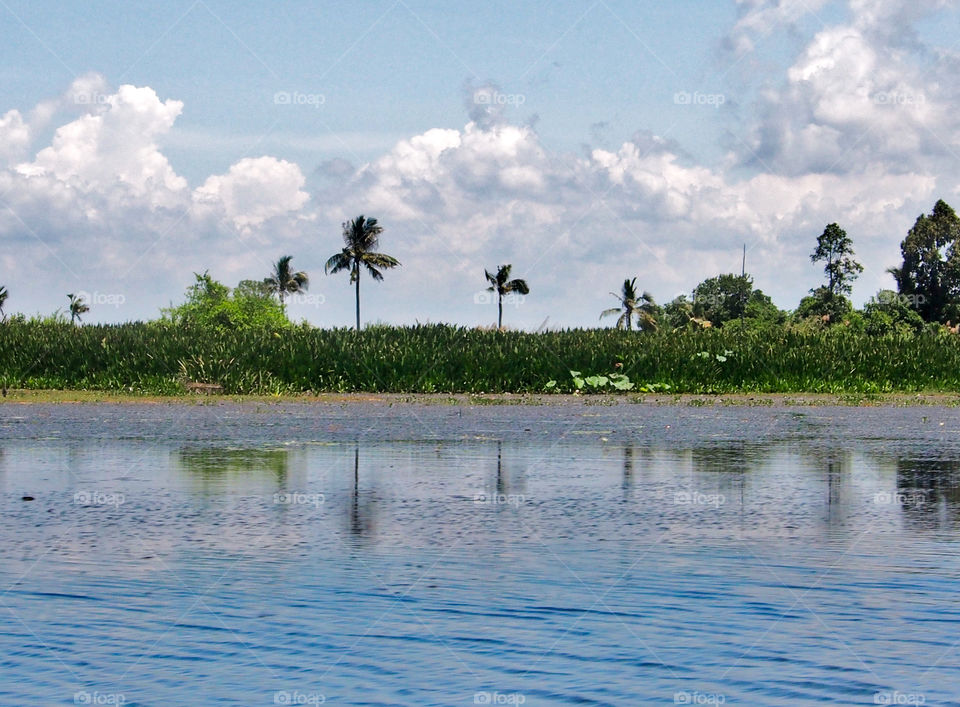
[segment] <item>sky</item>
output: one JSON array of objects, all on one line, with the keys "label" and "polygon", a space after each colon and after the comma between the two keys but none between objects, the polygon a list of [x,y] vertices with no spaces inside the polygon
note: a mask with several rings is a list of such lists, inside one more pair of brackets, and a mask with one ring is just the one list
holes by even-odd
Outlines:
[{"label": "sky", "polygon": [[626,277],[664,303],[717,273],[739,272],[743,248],[755,284],[788,310],[822,281],[822,268],[808,259],[824,226],[836,221],[850,234],[865,271],[853,288],[856,304],[894,283],[885,270],[899,262],[899,244],[914,221],[942,198],[960,209],[960,8],[945,0],[676,0],[658,3],[624,0],[457,3],[408,0],[267,3],[236,0],[98,1],[0,0],[0,283],[10,292],[5,311],[45,315],[66,307],[68,293],[84,293],[92,308],[84,321],[107,322],[155,318],[204,271],[227,284],[264,277],[282,254],[310,276],[309,294],[290,303],[290,316],[322,326],[347,326],[353,321],[353,293],[346,274],[324,275],[323,264],[342,247],[341,223],[362,213],[384,225],[380,248],[403,263],[380,283],[361,283],[365,322],[493,324],[497,309],[484,293],[484,271],[506,262],[530,285],[530,295],[507,303],[504,324],[526,330],[595,325]]}]

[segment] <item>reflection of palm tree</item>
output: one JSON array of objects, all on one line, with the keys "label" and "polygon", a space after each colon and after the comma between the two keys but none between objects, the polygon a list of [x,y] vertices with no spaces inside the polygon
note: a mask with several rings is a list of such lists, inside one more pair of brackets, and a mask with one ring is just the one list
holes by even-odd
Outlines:
[{"label": "reflection of palm tree", "polygon": [[359,485],[359,446],[357,443],[354,450],[354,482],[351,494],[350,513],[350,533],[359,538],[363,538],[372,534],[373,526],[373,512],[372,506],[369,502],[365,505],[361,503]]},{"label": "reflection of palm tree", "polygon": [[497,441],[497,470],[496,491],[498,495],[506,495],[506,484],[503,476],[502,463],[502,441]]},{"label": "reflection of palm tree", "polygon": [[622,486],[624,490],[626,490],[633,485],[633,447],[629,445],[624,447],[623,454],[623,481]]}]

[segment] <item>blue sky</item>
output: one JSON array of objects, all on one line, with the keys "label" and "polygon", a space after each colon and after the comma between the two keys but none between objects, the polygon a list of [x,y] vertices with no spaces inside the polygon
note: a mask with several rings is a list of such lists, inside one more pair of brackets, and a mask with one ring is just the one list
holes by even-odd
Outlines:
[{"label": "blue sky", "polygon": [[[293,305],[293,314],[319,324],[348,325],[353,310],[346,278],[324,278],[321,263],[339,247],[339,222],[360,212],[378,216],[386,227],[382,246],[405,266],[365,292],[365,319],[405,323],[427,320],[487,324],[492,312],[474,302],[485,269],[509,260],[533,291],[506,316],[517,327],[592,325],[624,277],[635,277],[663,303],[706,277],[738,268],[741,244],[748,244],[748,269],[782,307],[792,307],[820,277],[807,258],[817,234],[832,220],[848,228],[868,269],[854,291],[859,302],[892,282],[883,270],[897,261],[898,243],[914,219],[941,197],[956,204],[960,145],[955,8],[940,0],[633,2],[301,2],[265,3],[205,1],[63,3],[5,0],[0,5],[0,282],[11,291],[8,310],[47,313],[64,304],[68,290],[97,294],[91,322],[153,317],[205,269],[226,282],[265,275],[271,261],[287,252],[312,275],[313,301]],[[32,269],[52,272],[59,289],[38,284]]]}]

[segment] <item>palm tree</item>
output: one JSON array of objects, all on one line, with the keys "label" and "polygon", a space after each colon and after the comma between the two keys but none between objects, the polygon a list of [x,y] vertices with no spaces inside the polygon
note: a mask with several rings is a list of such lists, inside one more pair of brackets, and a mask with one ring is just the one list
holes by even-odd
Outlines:
[{"label": "palm tree", "polygon": [[263,280],[270,293],[279,295],[281,307],[285,312],[285,295],[294,294],[308,290],[309,280],[307,273],[302,271],[293,272],[290,264],[292,259],[291,255],[284,255],[274,264],[272,274]]},{"label": "palm tree", "polygon": [[632,330],[635,317],[639,329],[657,329],[656,313],[657,307],[651,294],[645,291],[638,296],[636,289],[636,278],[624,280],[621,294],[610,293],[621,302],[619,307],[604,310],[599,317],[602,319],[607,316],[619,314],[616,326],[628,330]]},{"label": "palm tree", "polygon": [[80,320],[81,315],[89,311],[89,307],[83,300],[82,296],[76,296],[73,294],[68,294],[69,302],[69,309],[71,317],[71,323],[74,323]]},{"label": "palm tree", "polygon": [[326,274],[332,274],[345,270],[350,270],[350,282],[356,285],[356,329],[360,330],[360,273],[361,264],[365,267],[375,281],[382,281],[383,276],[380,270],[400,266],[399,261],[392,256],[374,251],[379,246],[379,237],[383,230],[376,218],[367,218],[361,215],[356,218],[343,224],[343,237],[345,246],[342,251],[331,256],[325,266]]},{"label": "palm tree", "polygon": [[525,280],[521,279],[509,280],[510,273],[512,268],[512,264],[506,264],[498,267],[496,275],[491,274],[490,272],[485,270],[485,276],[490,285],[486,291],[497,293],[498,311],[498,329],[502,328],[503,297],[514,292],[524,295],[529,294],[529,288]]},{"label": "palm tree", "polygon": [[0,321],[6,321],[6,316],[3,310],[6,301],[8,297],[8,291],[5,286],[0,286]]}]

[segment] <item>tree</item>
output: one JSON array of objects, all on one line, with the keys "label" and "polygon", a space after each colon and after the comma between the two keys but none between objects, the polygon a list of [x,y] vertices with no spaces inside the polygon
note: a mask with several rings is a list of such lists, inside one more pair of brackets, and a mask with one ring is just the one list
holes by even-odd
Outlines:
[{"label": "tree", "polygon": [[379,237],[383,230],[376,218],[366,218],[362,215],[343,224],[343,237],[345,246],[342,251],[331,256],[325,266],[326,274],[332,274],[345,270],[350,270],[350,282],[356,285],[356,329],[360,331],[360,271],[361,265],[366,268],[374,281],[383,281],[383,276],[380,270],[400,266],[399,262],[392,256],[374,251],[379,246]]},{"label": "tree", "polygon": [[89,312],[89,307],[83,300],[82,296],[76,296],[73,294],[68,294],[67,296],[69,300],[69,310],[71,317],[71,324],[81,320],[80,319],[82,314]]},{"label": "tree", "polygon": [[863,312],[866,333],[872,335],[882,335],[892,333],[904,334],[919,333],[924,329],[925,323],[908,298],[890,290],[881,290],[864,305]]},{"label": "tree", "polygon": [[280,329],[290,325],[280,305],[274,297],[267,284],[262,281],[243,280],[232,292],[229,287],[213,279],[207,271],[202,274],[195,273],[196,282],[187,289],[185,302],[178,306],[162,310],[165,319],[179,325],[212,328],[219,330],[264,329]]},{"label": "tree", "polygon": [[4,307],[9,293],[5,286],[0,286],[0,321],[6,321],[6,316],[4,312]]},{"label": "tree", "polygon": [[285,295],[294,294],[308,290],[309,280],[307,273],[300,271],[294,272],[291,267],[292,256],[284,255],[274,264],[272,274],[262,282],[268,287],[270,292],[279,296],[281,308],[285,311]]},{"label": "tree", "polygon": [[783,313],[775,306],[770,298],[759,289],[754,289],[752,277],[748,275],[723,274],[703,281],[695,288],[693,294],[693,316],[701,320],[709,321],[714,326],[721,326],[730,321],[745,318],[762,321],[779,321],[783,319]]},{"label": "tree", "polygon": [[638,296],[636,290],[636,278],[627,279],[623,282],[621,294],[609,293],[619,300],[621,306],[605,310],[601,313],[600,318],[620,314],[615,327],[631,330],[636,317],[638,328],[642,330],[656,330],[658,326],[658,316],[660,312],[651,294],[645,291]]},{"label": "tree", "polygon": [[831,222],[817,239],[817,247],[810,257],[812,263],[825,262],[824,271],[827,277],[827,291],[831,297],[850,295],[852,289],[852,283],[863,270],[863,266],[854,260],[853,241],[839,225]]},{"label": "tree", "polygon": [[901,244],[902,264],[889,270],[896,280],[899,294],[907,298],[926,322],[942,322],[956,319],[958,314],[958,298],[960,291],[960,219],[951,207],[939,199],[930,215],[921,214]]},{"label": "tree", "polygon": [[512,267],[510,263],[498,267],[496,275],[491,274],[489,271],[485,270],[485,278],[490,284],[486,291],[497,293],[498,313],[498,329],[502,328],[503,297],[512,293],[517,293],[521,295],[525,295],[529,294],[529,288],[525,280],[521,279],[509,279]]}]

